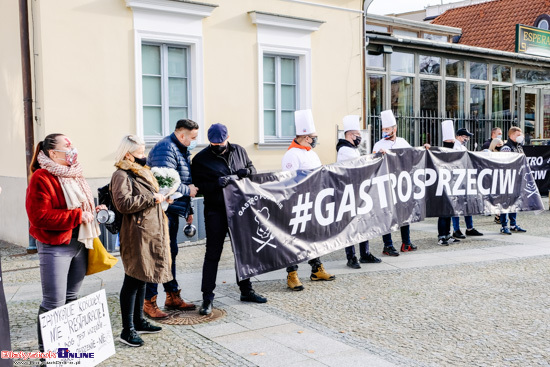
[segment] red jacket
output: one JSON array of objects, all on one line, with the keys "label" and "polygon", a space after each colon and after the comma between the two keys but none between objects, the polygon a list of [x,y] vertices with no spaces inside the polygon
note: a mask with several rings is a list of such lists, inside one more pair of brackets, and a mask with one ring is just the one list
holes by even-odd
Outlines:
[{"label": "red jacket", "polygon": [[26,209],[30,224],[30,235],[42,243],[53,245],[66,244],[70,243],[73,229],[81,224],[82,210],[79,208],[72,210],[68,210],[63,191],[59,180],[45,169],[39,169],[32,174],[26,195]]}]

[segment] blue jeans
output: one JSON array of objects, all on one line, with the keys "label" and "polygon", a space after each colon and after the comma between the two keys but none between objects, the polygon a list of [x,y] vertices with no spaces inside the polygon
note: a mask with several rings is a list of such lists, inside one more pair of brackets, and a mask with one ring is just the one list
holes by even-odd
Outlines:
[{"label": "blue jeans", "polygon": [[48,311],[64,305],[69,301],[76,300],[79,290],[81,286],[87,270],[88,260],[88,251],[83,244],[74,237],[68,245],[48,245],[36,240],[40,264],[40,272],[43,298],[41,306]]},{"label": "blue jeans", "polygon": [[[405,225],[400,228],[401,236],[403,245],[404,244],[411,244],[410,237],[410,227],[409,225]],[[388,247],[393,246],[393,242],[392,240],[391,233],[390,233],[383,235],[383,237],[384,247]]]},{"label": "blue jeans", "polygon": [[[473,229],[473,220],[472,216],[464,216],[465,223],[466,225],[466,229]],[[452,217],[452,222],[454,230],[455,231],[461,230],[460,229],[460,218],[458,217]]]},{"label": "blue jeans", "polygon": [[[165,292],[177,292],[179,288],[176,278],[176,257],[179,250],[177,242],[177,237],[179,226],[179,216],[174,214],[167,213],[169,228],[170,246],[172,263],[171,272],[172,270],[173,279],[168,282],[163,284]],[[158,283],[147,283],[146,286],[145,299],[149,300],[158,294]]]},{"label": "blue jeans", "polygon": [[510,221],[510,227],[512,227],[516,226],[516,221],[517,213],[509,213],[507,214],[500,214],[500,218],[501,226],[503,227],[507,227],[508,218],[506,217],[509,217]]},{"label": "blue jeans", "polygon": [[[359,242],[360,257],[362,258],[366,257],[369,252],[369,241],[365,241],[360,243]],[[345,248],[346,256],[348,260],[352,259],[355,255],[355,246],[353,245]]]}]

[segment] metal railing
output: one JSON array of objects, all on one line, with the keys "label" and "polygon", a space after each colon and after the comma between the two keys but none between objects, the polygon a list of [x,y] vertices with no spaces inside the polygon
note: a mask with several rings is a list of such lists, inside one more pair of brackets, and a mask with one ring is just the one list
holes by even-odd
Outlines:
[{"label": "metal railing", "polygon": [[[397,136],[401,137],[408,141],[412,146],[420,146],[427,143],[433,146],[442,146],[441,129],[441,122],[449,119],[454,121],[455,131],[461,128],[466,128],[474,134],[467,145],[467,148],[472,151],[481,150],[484,141],[488,139],[491,135],[491,129],[494,127],[501,127],[504,137],[511,126],[517,126],[517,122],[508,114],[489,119],[458,116],[450,114],[446,117],[440,117],[437,113],[430,111],[424,111],[418,116],[413,116],[399,115],[394,112],[398,128],[397,132]],[[381,123],[379,115],[372,114],[367,117],[367,124],[371,124],[371,140],[373,144],[377,141],[381,139]]]}]

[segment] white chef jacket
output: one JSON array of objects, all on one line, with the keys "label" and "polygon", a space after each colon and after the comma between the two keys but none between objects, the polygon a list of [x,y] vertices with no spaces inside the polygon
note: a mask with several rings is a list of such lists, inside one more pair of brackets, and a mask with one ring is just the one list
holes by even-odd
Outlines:
[{"label": "white chef jacket", "polygon": [[453,148],[454,150],[463,151],[467,151],[468,149],[459,141],[455,139],[455,142]]},{"label": "white chef jacket", "polygon": [[287,150],[282,159],[282,171],[289,171],[301,169],[314,169],[320,167],[322,164],[319,157],[312,149],[308,150],[300,148],[294,148],[294,147]]},{"label": "white chef jacket", "polygon": [[373,148],[373,152],[380,152],[380,150],[387,150],[403,148],[408,148],[412,146],[404,139],[400,137],[396,137],[395,141],[390,140],[382,139],[377,142],[376,143]]},{"label": "white chef jacket", "polygon": [[346,146],[343,146],[338,150],[337,155],[337,162],[341,162],[347,160],[354,159],[360,157],[360,153],[358,149]]}]

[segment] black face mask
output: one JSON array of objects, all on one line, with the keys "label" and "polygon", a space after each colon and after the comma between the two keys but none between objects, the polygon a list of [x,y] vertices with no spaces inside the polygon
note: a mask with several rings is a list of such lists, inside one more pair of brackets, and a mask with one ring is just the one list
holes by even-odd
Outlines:
[{"label": "black face mask", "polygon": [[363,139],[359,136],[357,137],[353,140],[354,144],[356,147],[359,146],[362,140]]},{"label": "black face mask", "polygon": [[313,140],[312,141],[310,144],[311,148],[315,148],[316,144],[317,146],[318,137],[309,137]]},{"label": "black face mask", "polygon": [[227,145],[210,145],[210,149],[217,155],[220,155],[224,153],[227,148]]},{"label": "black face mask", "polygon": [[449,148],[453,148],[454,147],[454,143],[452,142],[443,142],[443,147]]},{"label": "black face mask", "polygon": [[500,151],[502,147],[500,146],[496,146],[495,149],[496,151]]},{"label": "black face mask", "polygon": [[146,165],[146,161],[147,161],[146,157],[142,158],[139,158],[134,156],[134,159],[135,163],[139,164],[140,165],[144,166]]}]

